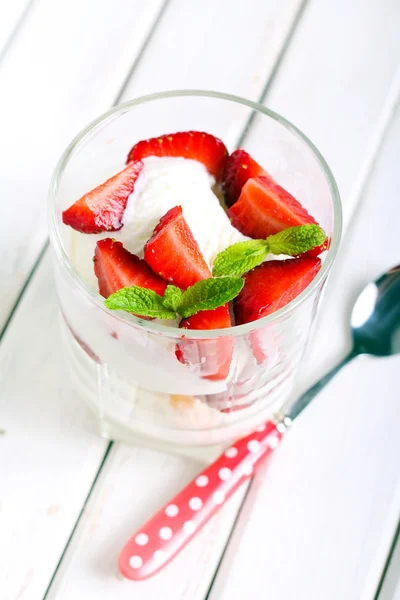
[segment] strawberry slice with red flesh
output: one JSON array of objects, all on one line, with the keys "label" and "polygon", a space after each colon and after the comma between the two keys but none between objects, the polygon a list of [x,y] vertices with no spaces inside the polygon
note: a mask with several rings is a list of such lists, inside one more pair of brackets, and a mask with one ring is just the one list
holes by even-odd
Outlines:
[{"label": "strawberry slice with red flesh", "polygon": [[[146,261],[154,271],[178,287],[185,289],[197,282],[212,276],[209,268],[205,261],[189,227],[183,216],[181,207],[177,206],[169,210],[156,227],[152,236],[145,246],[144,257]],[[176,356],[182,363],[192,365],[200,365],[200,372],[202,377],[213,380],[224,379],[228,374],[233,351],[233,340],[224,338],[212,340],[182,340],[176,347]],[[182,321],[180,327],[187,329],[213,329],[231,327],[231,322],[228,305],[207,311],[201,311]]]},{"label": "strawberry slice with red flesh", "polygon": [[192,131],[163,135],[162,136],[141,141],[134,145],[128,155],[127,162],[133,161],[137,161],[149,156],[164,157],[181,157],[196,160],[203,163],[206,167],[210,174],[214,176],[218,183],[221,179],[223,170],[228,154],[228,152],[223,142],[212,135],[202,132]]},{"label": "strawberry slice with red flesh", "polygon": [[232,224],[244,234],[257,239],[264,239],[289,227],[301,225],[308,223],[316,223],[315,219],[311,216],[293,196],[268,177],[258,176],[247,181],[243,188],[238,200],[228,211]]},{"label": "strawberry slice with red flesh", "polygon": [[317,274],[321,266],[320,258],[301,257],[295,259],[267,261],[246,274],[244,287],[234,301],[234,309],[237,325],[251,322],[264,317],[287,305],[305,289]]},{"label": "strawberry slice with red flesh", "polygon": [[[182,340],[176,348],[176,356],[181,362],[193,365],[199,364],[202,376],[210,380],[219,380],[224,379],[228,376],[232,357],[234,343],[233,338],[225,338],[207,339],[194,341],[190,340]],[[209,330],[227,328],[232,326],[228,305],[227,304],[212,310],[202,311],[182,320],[179,328],[199,330]]]},{"label": "strawberry slice with red flesh", "polygon": [[88,193],[78,200],[70,207],[62,213],[62,219],[65,224],[82,233],[95,234],[107,231],[114,231],[119,230],[122,226],[122,219],[128,200],[129,196],[133,191],[134,185],[143,165],[140,161],[128,165],[125,169],[109,179]]},{"label": "strawberry slice with red flesh", "polygon": [[168,211],[160,220],[151,237],[144,247],[144,259],[154,272],[180,288],[185,289],[202,279],[211,278],[211,272],[203,256],[189,226],[183,216],[181,206],[176,206]]},{"label": "strawberry slice with red flesh", "polygon": [[267,172],[244,150],[239,148],[232,153],[227,159],[224,168],[222,185],[224,193],[225,202],[228,207],[232,206],[239,198],[243,187],[250,178],[254,178],[258,176],[268,177],[272,182],[273,180]]},{"label": "strawberry slice with red flesh", "polygon": [[167,282],[153,272],[144,260],[131,253],[123,247],[122,243],[109,238],[97,241],[94,257],[94,269],[99,285],[99,293],[106,298],[111,294],[122,288],[134,285],[146,288],[152,290],[158,294],[163,295],[167,285]]},{"label": "strawberry slice with red flesh", "polygon": [[[228,211],[232,224],[242,233],[256,239],[264,239],[289,227],[307,224],[318,224],[315,220],[299,202],[288,192],[268,176],[258,176],[247,181],[244,186],[238,200]],[[328,239],[322,245],[310,251],[309,256],[316,256],[327,248]]]}]

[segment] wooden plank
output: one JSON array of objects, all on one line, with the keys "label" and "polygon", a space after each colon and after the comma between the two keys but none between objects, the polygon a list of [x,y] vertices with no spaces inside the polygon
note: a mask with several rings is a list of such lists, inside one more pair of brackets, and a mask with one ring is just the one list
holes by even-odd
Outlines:
[{"label": "wooden plank", "polygon": [[[284,600],[299,598],[334,600],[373,599],[399,517],[400,483],[398,467],[400,418],[397,379],[400,360],[398,356],[387,359],[362,358],[340,373],[296,424],[271,465],[268,475],[257,477],[210,596],[210,600],[235,600],[243,597],[244,589],[249,596],[266,594]],[[398,109],[348,238],[344,244],[328,286],[325,304],[305,369],[310,378],[317,355],[324,347],[324,353],[331,364],[336,360],[336,354],[345,352],[350,340],[346,335],[347,315],[358,290],[398,260],[400,246],[397,225],[400,214],[397,199],[397,163],[400,150],[400,109]],[[335,328],[340,334],[332,335]]]},{"label": "wooden plank", "polygon": [[0,61],[11,44],[15,40],[15,36],[18,34],[18,30],[24,19],[29,9],[32,4],[32,0],[13,0],[13,2],[3,2],[0,6]]},{"label": "wooden plank", "polygon": [[[189,547],[182,561],[174,563],[163,573],[142,585],[107,581],[98,573],[89,572],[90,565],[96,562],[96,548],[100,540],[107,540],[112,536],[113,526],[111,516],[97,521],[96,540],[90,539],[88,524],[82,524],[73,540],[73,544],[66,557],[66,567],[62,569],[51,590],[52,597],[63,600],[78,594],[82,585],[87,586],[98,598],[109,597],[113,592],[123,599],[125,596],[142,599],[158,597],[175,599],[191,597],[195,595],[196,600],[205,596],[206,585],[201,584],[200,588],[196,588],[197,582],[204,580],[208,585],[212,573],[216,566],[216,557],[220,550],[211,560],[208,554],[210,542],[199,538]],[[351,155],[358,151],[360,145],[367,146],[368,142],[374,134],[369,130],[371,113],[374,119],[379,119],[381,110],[390,92],[395,69],[395,65],[392,60],[389,66],[391,70],[391,76],[381,79],[381,61],[386,60],[386,53],[393,43],[393,38],[380,35],[382,20],[378,18],[375,31],[374,21],[369,23],[369,30],[364,34],[376,40],[376,45],[366,49],[364,60],[368,63],[377,52],[378,58],[369,72],[369,93],[374,95],[373,110],[364,114],[361,125],[356,129],[351,129],[351,136],[347,135],[342,141],[336,143],[331,156],[335,157],[339,179],[350,190],[353,184],[353,180],[349,180],[346,185],[346,178],[340,174],[348,172],[347,157],[341,163],[340,154],[341,145],[345,143],[349,145],[347,152]],[[274,569],[283,568],[285,564],[285,552],[290,556],[290,539],[288,535],[282,543],[279,536],[279,523],[287,517],[285,513],[281,518],[280,505],[285,503],[285,496],[288,488],[284,486],[285,480],[280,486],[278,478],[279,470],[278,466],[273,466],[272,474],[268,479],[271,483],[271,487],[276,487],[274,509],[270,514],[269,520],[277,524],[271,539],[273,549],[277,550],[281,563],[277,559]],[[169,68],[171,60],[168,54],[161,56],[155,53],[150,43],[140,66],[128,88],[128,93],[140,93],[144,91],[153,91],[151,75],[155,68],[160,71],[161,76],[166,78],[166,82],[170,80],[169,76],[163,74],[164,70]],[[357,101],[353,100],[352,93],[358,98],[358,90],[357,86],[349,90],[336,84],[339,69],[344,78],[349,78],[359,60],[358,48],[352,52],[349,40],[346,38],[347,57],[335,66],[334,89],[336,95],[342,103],[345,97],[350,95],[348,112],[345,119],[350,123],[352,118],[356,118],[355,111],[358,111]],[[92,510],[95,514],[101,504],[102,490],[108,486],[108,481],[112,481],[113,497],[110,501],[114,514],[117,506],[116,498],[124,497],[125,491],[131,485],[126,481],[133,479],[140,482],[140,476],[135,474],[135,467],[140,474],[143,468],[136,464],[128,477],[124,475],[117,477],[112,468],[96,488]],[[296,64],[302,65],[303,71],[309,69],[306,74],[309,79],[315,79],[315,95],[319,93],[329,95],[329,90],[319,89],[319,70],[314,70],[314,63],[308,60],[308,52],[304,53],[296,42],[297,35],[289,49],[287,72],[287,78],[290,79],[296,71],[289,66],[293,56],[293,52],[300,52],[301,56],[296,58]],[[329,39],[328,34],[332,25],[331,14],[329,10],[326,15],[317,14],[314,18],[312,28],[314,32],[318,29],[318,39],[323,52],[329,57],[334,48],[327,43],[322,43],[325,36]],[[235,594],[238,599],[248,595],[248,577],[245,569],[250,573],[250,567],[246,562],[246,569],[238,560],[234,565],[236,571],[235,586],[230,586],[230,599]],[[293,109],[298,103],[303,109],[302,118],[307,132],[307,124],[312,127],[313,121],[313,113],[309,109],[307,102],[308,89],[300,87],[295,93],[291,92],[291,105]],[[367,7],[362,7],[358,2],[354,9],[349,7],[343,2],[337,10],[349,17],[352,25],[357,28],[358,18],[366,19]],[[381,475],[385,484],[384,493],[386,506],[390,506],[393,490],[390,486],[390,479],[394,473],[391,467]],[[309,491],[318,487],[318,478],[323,470],[323,466],[318,462],[318,468],[313,476],[309,478],[314,487],[303,489],[302,504],[310,502]],[[123,507],[118,503],[121,508],[118,518],[123,522],[131,521],[133,528],[141,520],[135,516],[133,523],[130,509],[124,513]],[[265,498],[265,494],[258,500],[254,491],[248,504],[246,503],[246,514],[243,520],[249,517],[251,504],[257,502],[257,506],[261,507]],[[140,502],[145,506],[148,502],[152,502],[153,490],[146,488],[142,488]],[[349,561],[349,555],[341,547],[338,553],[336,565],[339,570],[343,561]],[[360,529],[365,535],[368,519],[370,514],[366,511],[359,516]],[[291,452],[297,454],[298,448],[295,436],[298,429],[295,429],[282,451],[288,453],[287,446],[292,438],[292,445],[296,449]],[[325,106],[325,113],[320,115],[318,123],[323,123],[330,119],[331,104]],[[273,93],[277,95],[281,85],[288,84],[288,79],[279,81],[279,72],[273,88]],[[332,448],[324,448],[326,461],[332,465],[336,459],[332,454]],[[258,536],[254,535],[254,542],[261,558],[265,550]],[[155,38],[154,45],[160,39],[175,40],[174,29],[169,29],[169,36]],[[217,592],[213,592],[215,598],[219,598],[225,581],[218,580]],[[176,75],[176,87],[182,87],[186,85],[184,76]],[[347,457],[341,453],[338,459],[337,470],[343,469],[343,462],[347,461]],[[305,452],[301,464],[301,468],[313,459],[309,452]],[[365,570],[369,565],[365,562],[359,565],[359,577],[365,577]],[[262,518],[262,509],[258,508],[258,525],[267,531]],[[258,577],[266,573],[265,563],[258,562]],[[348,488],[347,495],[351,494],[353,490],[350,486],[352,478],[347,474],[346,484]],[[219,542],[222,537],[226,538],[229,527],[224,525],[220,533]],[[353,172],[355,182],[357,176],[357,167],[362,164],[362,155],[354,167]],[[143,459],[154,468],[152,456],[143,454]],[[249,563],[254,551],[250,544],[246,546]],[[122,445],[117,451],[113,460],[117,460],[118,453],[124,454],[126,450]],[[319,143],[325,139],[325,130],[328,128],[324,126],[319,139]],[[110,560],[115,561],[116,545],[110,549],[112,556]],[[329,134],[325,146],[330,148],[332,139]],[[260,597],[255,587],[250,595],[254,597]],[[325,340],[318,347],[319,354],[326,345]],[[307,16],[307,10],[300,27],[305,27]],[[309,24],[305,31],[308,37],[311,33]],[[142,88],[137,84],[136,77],[140,77]],[[237,546],[240,531],[232,547]],[[307,550],[315,540],[314,536],[307,546]],[[317,442],[327,434],[321,432]],[[283,459],[277,456],[277,464],[281,464]],[[326,86],[329,82],[323,80],[320,86]],[[162,505],[163,499],[159,498],[158,506]],[[270,597],[280,597],[280,592]],[[389,433],[393,436],[394,426]],[[388,527],[393,525],[390,518]],[[209,87],[205,79],[204,87]],[[311,507],[315,506],[311,497]],[[212,38],[207,38],[208,45]],[[174,44],[171,40],[170,45],[174,48]],[[371,558],[366,553],[364,558]],[[257,528],[255,520],[253,529]],[[158,33],[162,36],[161,27]],[[351,473],[351,462],[348,469]],[[236,88],[236,92],[240,93],[240,89]],[[216,538],[212,537],[212,545]],[[292,594],[291,598],[299,597]],[[315,2],[312,6],[315,12]],[[326,596],[320,594],[318,598]],[[188,49],[194,47],[193,43]],[[197,67],[199,71],[201,62]],[[362,84],[367,84],[365,79]],[[151,67],[155,63],[157,67]],[[373,418],[377,415],[373,412]],[[334,483],[330,482],[331,488]],[[386,451],[386,446],[382,453]],[[258,583],[262,589],[258,578]],[[173,25],[172,21],[169,27]],[[268,583],[269,579],[264,581]]]},{"label": "wooden plank", "polygon": [[[330,166],[337,181],[342,198],[346,222],[355,208],[361,188],[368,174],[380,141],[398,100],[400,85],[399,51],[400,3],[396,0],[388,0],[383,3],[378,0],[373,0],[366,5],[362,0],[346,1],[314,0],[309,2],[300,24],[296,31],[285,60],[279,69],[266,99],[266,105],[289,119],[309,137],[322,153]],[[257,143],[258,131],[256,127],[252,130],[252,143]],[[262,146],[263,141],[260,136],[258,143]]]},{"label": "wooden plank", "polygon": [[223,91],[256,100],[260,97],[261,93],[279,58],[302,5],[302,0],[276,0],[237,2],[233,5],[230,0],[193,0],[189,3],[172,0],[154,39],[148,46],[127,88],[127,98],[163,90],[184,89],[199,89]]},{"label": "wooden plank", "polygon": [[[153,42],[148,45],[127,87],[125,98],[131,98],[148,93],[171,89],[199,89],[224,91],[257,101],[262,97],[265,86],[286,46],[301,10],[304,0],[266,0],[250,0],[246,3],[236,2],[233,11],[231,0],[194,0],[184,3],[179,0],[173,0],[165,14]],[[197,128],[204,128],[223,138],[228,148],[234,148],[251,113],[243,108],[228,110],[226,104],[219,107],[214,105],[207,115],[202,126],[200,110],[195,116]],[[193,127],[193,110],[187,113],[188,127]],[[171,113],[171,131],[174,131],[174,115]],[[160,132],[154,123],[155,131]]]},{"label": "wooden plank", "polygon": [[[221,514],[210,522],[199,535],[195,543],[190,544],[170,566],[153,579],[135,585],[118,575],[117,566],[118,553],[130,535],[179,489],[188,483],[200,469],[200,464],[187,458],[157,453],[146,449],[132,448],[121,444],[113,449],[99,483],[99,493],[94,495],[76,532],[71,546],[46,600],[81,597],[116,597],[120,599],[141,600],[147,598],[173,598],[177,600],[203,600],[206,594],[243,496],[243,490],[234,496]],[[121,494],[121,481],[125,481]]]},{"label": "wooden plank", "polygon": [[0,331],[47,236],[46,215],[46,199],[49,182],[56,161],[64,148],[81,127],[114,102],[136,57],[141,49],[165,0],[150,0],[144,3],[137,0],[117,0],[113,3],[74,0],[54,2],[50,0],[43,0],[36,4],[21,26],[16,43],[12,44],[0,65],[0,129],[2,136],[0,151],[2,174],[0,178],[0,196],[7,200],[7,209],[3,215],[3,233],[0,245]]},{"label": "wooden plank", "polygon": [[[3,163],[0,187],[3,198],[8,198],[4,232],[0,249],[2,267],[0,275],[0,329],[46,236],[44,199],[55,158],[78,128],[117,98],[126,76],[164,5],[161,0],[152,0],[146,4],[121,0],[111,5],[87,2],[50,2],[42,0],[22,24],[16,41],[11,46],[0,66],[2,143],[0,151]],[[48,260],[30,286],[0,346],[2,479],[0,485],[0,577],[3,598],[42,598],[104,454],[107,443],[95,435],[86,411],[71,394],[66,381],[60,349],[61,341],[48,326],[51,321],[56,329],[56,305]],[[104,40],[109,40],[111,48],[104,52]],[[87,94],[81,94],[84,81]],[[23,170],[21,160],[26,152]],[[38,292],[42,299],[35,303]],[[23,391],[20,385],[29,382]]]},{"label": "wooden plank", "polygon": [[[106,442],[90,431],[86,412],[69,389],[60,354],[54,352],[54,348],[60,348],[61,341],[56,328],[56,306],[52,281],[49,276],[50,262],[47,258],[43,269],[39,271],[23,300],[15,317],[16,326],[9,330],[0,346],[1,402],[0,470],[1,474],[0,493],[1,510],[0,515],[0,578],[3,597],[9,599],[19,597],[36,599],[42,597],[70,532],[72,524],[77,517],[96,471],[104,454]],[[39,293],[42,301],[35,303],[35,296]]]},{"label": "wooden plank", "polygon": [[[88,432],[82,431],[85,419],[74,397],[64,385],[62,357],[60,353],[60,340],[56,329],[55,312],[47,310],[50,302],[54,306],[50,269],[47,258],[35,275],[2,343],[1,352],[5,375],[0,384],[1,401],[7,401],[7,411],[3,427],[8,433],[2,438],[3,456],[18,464],[2,494],[3,504],[8,507],[5,519],[7,526],[3,551],[8,561],[0,560],[4,575],[6,596],[36,599],[42,595],[73,527],[105,449],[105,444]],[[234,507],[231,513],[216,522],[213,530],[223,531],[220,537],[220,544],[208,549],[213,556],[206,561],[205,546],[209,544],[203,536],[190,553],[192,564],[199,564],[198,574],[190,585],[204,590],[209,581],[236,512]],[[282,47],[295,18],[299,2],[292,2],[281,7],[277,1],[263,2],[254,0],[253,9],[257,8],[258,40],[263,39],[266,23],[279,23],[280,43]],[[160,465],[170,464],[172,487],[166,488],[166,493],[180,487],[186,476],[181,463],[174,457],[165,458],[144,449],[138,456],[150,473],[159,473]],[[25,474],[32,471],[32,486],[36,470],[40,471],[40,484],[32,505],[21,499],[15,511],[13,504],[25,480]],[[199,16],[206,7],[223,29],[227,22],[228,1],[217,3],[209,2],[193,4]],[[243,95],[252,81],[253,72],[244,78],[233,61],[231,67],[232,82],[243,80]],[[22,340],[34,338],[39,346],[33,354],[28,348],[21,356],[19,350]],[[157,69],[153,62],[159,54],[159,45],[151,43],[152,64],[148,62],[148,68],[153,77]],[[218,37],[213,37],[213,44],[207,44],[209,63],[220,47]],[[193,45],[193,57],[197,51],[204,59],[203,32],[198,29],[196,45],[202,44],[201,51]],[[35,196],[46,178],[47,162],[40,171],[40,181],[35,181]],[[230,53],[239,58],[240,48],[232,37],[230,44]],[[69,548],[80,547],[81,534],[85,521]],[[138,504],[153,506],[147,499],[148,489],[138,499]],[[71,125],[59,131],[57,141],[73,131]],[[192,473],[199,467],[192,461],[183,461],[188,471]],[[139,13],[132,7],[126,19],[140,20]],[[184,20],[174,24],[174,36],[177,40]],[[49,138],[49,145],[53,140],[51,156],[53,160],[57,153],[55,140]],[[277,37],[269,50],[275,54],[279,50]],[[81,29],[87,26],[89,19],[81,14]],[[24,377],[15,382],[17,365]],[[39,323],[45,323],[44,332],[35,333]],[[186,579],[182,584],[182,598],[189,583]],[[120,485],[123,475],[117,470],[115,477]],[[171,3],[173,14],[180,15],[175,3]],[[14,258],[17,263],[22,260],[18,248]],[[256,58],[259,51],[259,44],[252,46]],[[85,110],[93,110],[94,96]],[[77,103],[77,97],[69,95],[68,101]],[[112,465],[118,464],[120,451],[116,451],[116,458]],[[201,566],[197,558],[198,554],[205,558]],[[138,466],[134,462],[130,467],[133,474]],[[87,120],[81,109],[77,117]],[[70,559],[68,552],[61,573]],[[115,30],[115,36],[123,38],[127,37]],[[24,518],[21,525],[20,514],[23,506]],[[171,63],[170,70],[180,67],[175,63]],[[261,92],[263,83],[260,79],[258,91]],[[72,70],[65,58],[65,68]],[[125,507],[126,512],[120,523],[129,512],[129,507]],[[32,557],[40,556],[40,564]],[[56,594],[54,585],[49,594]],[[96,487],[102,494],[102,484]],[[132,89],[123,97],[127,100]],[[113,468],[106,471],[113,476]],[[40,371],[37,365],[46,365]],[[82,544],[86,555],[88,547]],[[24,551],[22,558],[20,550],[23,545]],[[42,293],[47,297],[42,303]],[[131,593],[128,585],[125,593]]]}]

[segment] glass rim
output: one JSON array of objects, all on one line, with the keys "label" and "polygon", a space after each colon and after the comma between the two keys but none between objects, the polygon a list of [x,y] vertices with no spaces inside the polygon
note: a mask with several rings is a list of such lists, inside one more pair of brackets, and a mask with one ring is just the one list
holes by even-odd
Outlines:
[{"label": "glass rim", "polygon": [[166,337],[180,338],[182,330],[152,321],[148,321],[121,311],[109,311],[104,304],[104,298],[90,287],[74,266],[63,246],[58,229],[56,206],[56,200],[62,176],[71,156],[81,146],[97,127],[111,121],[131,108],[153,101],[181,97],[201,97],[224,100],[241,104],[278,122],[308,146],[316,159],[327,181],[333,201],[334,221],[330,247],[320,270],[310,284],[293,300],[277,311],[258,320],[224,329],[204,330],[185,329],[185,339],[212,339],[221,337],[245,335],[288,317],[308,298],[328,274],[340,244],[342,229],[342,209],[339,191],[333,175],[325,159],[308,137],[289,121],[277,113],[256,102],[251,101],[238,96],[215,91],[191,89],[184,89],[148,94],[115,106],[92,121],[75,136],[59,159],[51,179],[48,197],[48,211],[49,235],[52,247],[70,275],[74,283],[86,297],[106,313],[119,321],[154,334],[161,334]]}]

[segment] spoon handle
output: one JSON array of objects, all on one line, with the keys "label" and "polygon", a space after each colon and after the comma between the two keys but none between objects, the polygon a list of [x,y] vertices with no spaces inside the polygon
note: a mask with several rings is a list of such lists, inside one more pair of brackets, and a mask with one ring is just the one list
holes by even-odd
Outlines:
[{"label": "spoon handle", "polygon": [[343,360],[297,400],[288,415],[282,421],[275,423],[268,421],[247,436],[238,440],[215,461],[207,467],[192,481],[161,509],[130,538],[120,553],[119,562],[120,572],[126,577],[133,580],[142,580],[152,576],[172,560],[222,506],[243,482],[252,475],[279,444],[288,423],[297,416],[342,367],[356,356],[357,352],[353,349]]},{"label": "spoon handle", "polygon": [[330,381],[343,367],[358,355],[357,351],[353,348],[337,365],[327,372],[323,378],[318,381],[300,396],[292,406],[288,413],[289,418],[293,421],[308,405],[311,401]]},{"label": "spoon handle", "polygon": [[119,569],[124,576],[133,580],[143,580],[155,574],[173,559],[221,507],[243,482],[251,476],[278,445],[286,428],[283,422],[275,423],[267,422],[251,434],[238,440],[221,455],[218,459],[208,466],[191,482],[132,536],[122,550],[119,559]]}]

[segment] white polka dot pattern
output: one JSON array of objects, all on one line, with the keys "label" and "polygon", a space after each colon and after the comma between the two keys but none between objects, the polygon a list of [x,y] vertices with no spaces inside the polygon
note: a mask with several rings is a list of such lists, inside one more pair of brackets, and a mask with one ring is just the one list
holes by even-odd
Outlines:
[{"label": "white polka dot pattern", "polygon": [[136,544],[140,545],[138,546],[143,546],[147,544],[149,540],[148,536],[144,533],[139,533],[135,538]]},{"label": "white polka dot pattern", "polygon": [[194,497],[189,500],[189,506],[193,511],[197,511],[201,509],[203,504],[202,500],[198,497]]},{"label": "white polka dot pattern", "polygon": [[207,467],[173,499],[167,504],[130,539],[121,553],[119,563],[123,575],[134,580],[140,580],[148,577],[160,569],[178,553],[182,547],[226,501],[246,478],[253,475],[266,457],[278,446],[283,433],[282,428],[270,422],[259,427],[251,434],[235,442],[212,464]]},{"label": "white polka dot pattern", "polygon": [[129,560],[129,564],[132,568],[133,569],[137,569],[141,567],[143,563],[143,561],[141,557],[137,555],[133,555]]},{"label": "white polka dot pattern", "polygon": [[229,447],[225,452],[225,456],[228,458],[233,458],[238,455],[238,451],[236,447]]},{"label": "white polka dot pattern", "polygon": [[163,540],[169,540],[171,539],[173,534],[171,528],[167,527],[162,527],[159,531],[159,537]]},{"label": "white polka dot pattern", "polygon": [[206,487],[209,481],[208,477],[205,475],[200,475],[200,476],[196,478],[195,482],[196,486],[201,487]]},{"label": "white polka dot pattern", "polygon": [[174,504],[169,504],[165,509],[165,514],[169,517],[173,517],[177,516],[179,512],[179,508]]},{"label": "white polka dot pattern", "polygon": [[232,475],[232,472],[230,468],[224,467],[220,469],[218,473],[219,478],[223,481],[225,481],[229,480]]},{"label": "white polka dot pattern", "polygon": [[261,445],[259,441],[254,439],[253,439],[248,442],[247,447],[249,451],[249,452],[254,453],[258,452],[260,449]]}]

